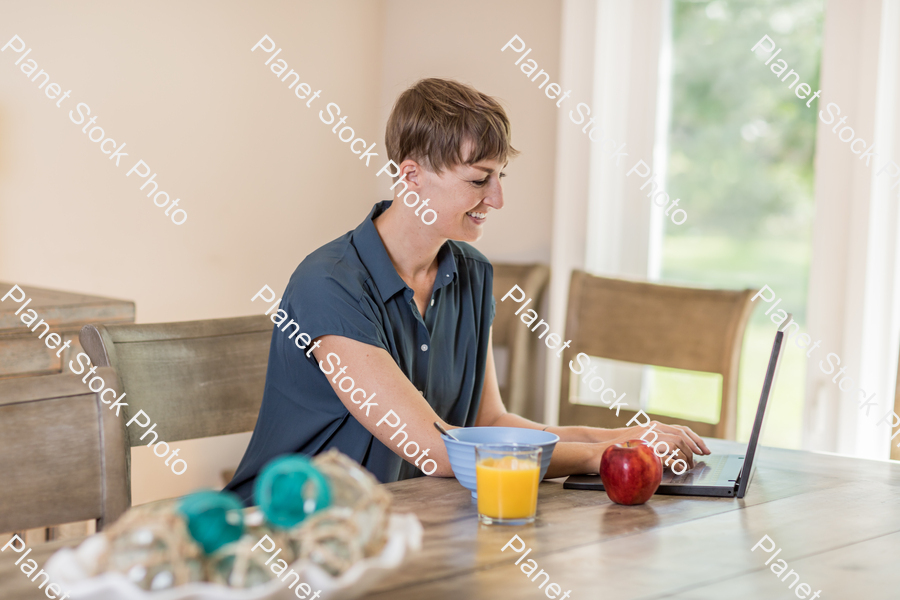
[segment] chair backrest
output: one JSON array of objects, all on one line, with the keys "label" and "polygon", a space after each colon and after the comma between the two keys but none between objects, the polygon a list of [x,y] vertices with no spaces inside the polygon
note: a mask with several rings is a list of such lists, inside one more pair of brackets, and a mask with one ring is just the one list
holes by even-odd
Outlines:
[{"label": "chair backrest", "polygon": [[499,362],[504,351],[506,364],[505,375],[500,382],[501,395],[507,408],[512,412],[530,418],[538,418],[535,405],[538,397],[535,375],[537,371],[536,358],[539,339],[518,321],[515,312],[521,304],[500,301],[516,284],[525,292],[526,297],[534,300],[528,305],[538,310],[549,279],[549,267],[543,264],[493,264],[493,292],[497,305],[492,330],[495,358]]},{"label": "chair backrest", "polygon": [[[267,316],[256,316],[156,324],[88,325],[81,330],[80,341],[94,364],[114,367],[130,402],[124,410],[129,420],[138,410],[143,410],[157,426],[159,438],[168,442],[252,431],[255,425],[262,399],[273,323]],[[144,445],[139,439],[142,432],[132,426],[126,434],[129,446]]]},{"label": "chair backrest", "polygon": [[[743,335],[752,310],[751,299],[754,290],[715,290],[672,286],[600,277],[576,270],[571,276],[565,338],[573,343],[563,354],[564,366],[580,352],[593,356],[621,361],[721,374],[723,379],[719,423],[712,424],[652,414],[653,418],[668,423],[689,425],[700,435],[734,439],[736,431],[737,380]],[[636,411],[621,410],[618,417],[606,407],[571,403],[570,398],[570,370],[564,369],[561,385],[560,424],[587,424],[606,427],[623,427]]]},{"label": "chair backrest", "polygon": [[[0,533],[96,519],[98,531],[115,520],[130,506],[125,459],[124,422],[101,401],[99,392],[90,391],[78,376],[67,373],[0,380],[0,508]],[[118,385],[114,370],[106,368],[95,372],[110,388]]]}]

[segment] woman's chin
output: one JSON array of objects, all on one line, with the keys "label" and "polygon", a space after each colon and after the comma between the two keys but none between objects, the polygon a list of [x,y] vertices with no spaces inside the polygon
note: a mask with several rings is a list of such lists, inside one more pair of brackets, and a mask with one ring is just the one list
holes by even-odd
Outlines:
[{"label": "woman's chin", "polygon": [[483,226],[466,222],[454,227],[444,227],[440,233],[440,237],[455,241],[471,243],[479,241],[482,237],[484,232]]},{"label": "woman's chin", "polygon": [[456,241],[472,243],[479,241],[483,235],[483,228],[480,227],[476,228],[464,228],[458,232],[460,234],[451,238]]}]

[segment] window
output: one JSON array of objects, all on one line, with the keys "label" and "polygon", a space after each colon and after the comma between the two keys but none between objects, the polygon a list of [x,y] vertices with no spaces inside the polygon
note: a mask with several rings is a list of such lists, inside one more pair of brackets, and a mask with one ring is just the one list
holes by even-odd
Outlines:
[{"label": "window", "polygon": [[[750,49],[765,34],[775,39],[785,60],[817,90],[824,6],[822,0],[736,2],[721,0],[706,2],[673,0],[671,14],[671,101],[667,149],[667,191],[689,208],[690,219],[681,226],[665,223],[661,230],[659,279],[663,282],[733,289],[771,287],[782,300],[782,305],[806,331],[805,314],[813,212],[813,162],[817,107],[807,108]],[[800,448],[806,357],[798,351],[784,354],[763,443],[781,447]],[[738,397],[738,440],[748,439],[776,326],[757,302],[744,338]],[[675,384],[673,378],[656,376],[648,393],[650,410],[672,415],[683,411],[684,383]],[[701,384],[696,394],[706,396],[710,386]],[[716,412],[703,418],[714,422]]]}]

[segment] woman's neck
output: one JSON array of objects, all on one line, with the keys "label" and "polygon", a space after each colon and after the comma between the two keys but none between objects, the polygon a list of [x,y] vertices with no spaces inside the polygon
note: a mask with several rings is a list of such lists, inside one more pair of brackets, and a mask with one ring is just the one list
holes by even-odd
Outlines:
[{"label": "woman's neck", "polygon": [[417,219],[413,222],[400,212],[404,209],[395,202],[373,221],[390,258],[400,277],[410,283],[435,272],[437,255],[445,240],[430,235],[423,227],[427,227]]}]

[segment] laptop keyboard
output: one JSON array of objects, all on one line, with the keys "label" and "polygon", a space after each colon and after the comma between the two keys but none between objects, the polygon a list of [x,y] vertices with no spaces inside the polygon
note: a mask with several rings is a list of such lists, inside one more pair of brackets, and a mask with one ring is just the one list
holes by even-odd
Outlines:
[{"label": "laptop keyboard", "polygon": [[676,475],[672,472],[670,477],[663,477],[663,483],[676,484],[680,484],[691,483],[695,484],[702,483],[708,480],[716,481],[727,463],[727,456],[723,455],[712,455],[704,458],[695,462],[694,468],[680,475]]}]

